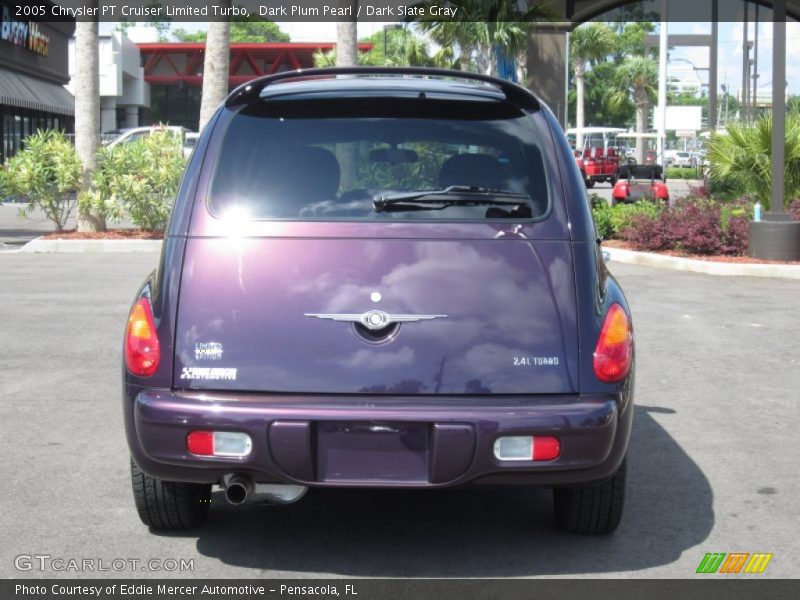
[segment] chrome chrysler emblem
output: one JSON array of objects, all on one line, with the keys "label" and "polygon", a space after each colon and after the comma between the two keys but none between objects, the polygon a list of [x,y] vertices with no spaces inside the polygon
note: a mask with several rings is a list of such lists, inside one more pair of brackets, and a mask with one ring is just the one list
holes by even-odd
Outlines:
[{"label": "chrome chrysler emblem", "polygon": [[438,314],[422,315],[400,314],[394,315],[378,310],[370,310],[360,314],[338,313],[305,313],[303,316],[337,321],[358,323],[371,330],[380,330],[394,323],[412,322],[440,318],[447,318],[447,315]]}]

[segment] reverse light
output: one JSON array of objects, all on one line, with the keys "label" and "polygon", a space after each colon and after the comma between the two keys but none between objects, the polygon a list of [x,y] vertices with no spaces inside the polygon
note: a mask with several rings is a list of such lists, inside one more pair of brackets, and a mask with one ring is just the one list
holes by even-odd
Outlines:
[{"label": "reverse light", "polygon": [[252,447],[252,440],[248,434],[240,432],[216,431],[199,431],[191,431],[186,438],[186,446],[188,451],[193,454],[203,456],[238,457],[244,457],[250,454]]},{"label": "reverse light", "polygon": [[128,370],[134,375],[142,377],[149,377],[156,371],[160,358],[160,350],[149,299],[142,297],[134,304],[129,317],[125,337],[125,362]]},{"label": "reverse light", "polygon": [[610,383],[619,382],[627,376],[631,367],[633,355],[633,336],[630,321],[623,308],[619,304],[613,303],[608,311],[599,336],[594,354],[593,366],[596,377],[603,382]]},{"label": "reverse light", "polygon": [[494,457],[502,461],[550,461],[556,459],[560,454],[560,439],[550,436],[505,436],[497,439],[494,445]]}]

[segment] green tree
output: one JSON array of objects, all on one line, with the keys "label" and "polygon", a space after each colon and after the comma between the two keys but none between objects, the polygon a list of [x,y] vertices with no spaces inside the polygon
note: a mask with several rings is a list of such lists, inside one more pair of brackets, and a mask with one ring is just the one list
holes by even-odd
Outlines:
[{"label": "green tree", "polygon": [[[204,58],[201,103],[199,119],[199,129],[201,132],[214,113],[227,96],[229,89],[229,74],[230,21],[213,21],[208,24],[208,38],[205,49]],[[225,9],[231,6],[231,0],[217,0],[217,4]]]},{"label": "green tree", "polygon": [[[613,44],[613,38],[610,28],[604,23],[590,23],[574,29],[569,38],[569,54],[574,74],[576,87],[576,127],[580,129],[585,126],[584,108],[585,104],[585,77],[587,63],[594,63],[605,59]],[[576,136],[576,148],[583,148],[583,134],[579,132]]]},{"label": "green tree", "polygon": [[25,148],[8,161],[5,180],[10,192],[30,197],[30,203],[21,211],[25,214],[29,214],[35,209],[39,208],[54,225],[56,231],[62,231],[75,205],[74,194],[81,184],[84,170],[79,156],[72,144],[62,132],[54,130],[38,131],[25,139]]},{"label": "green tree", "polygon": [[80,202],[102,208],[112,220],[119,221],[127,214],[133,223],[142,229],[159,231],[164,229],[185,167],[181,137],[169,130],[164,129],[129,143],[123,143],[110,148],[105,148],[99,153],[98,166],[93,175],[91,192],[82,196]]},{"label": "green tree", "polygon": [[[587,126],[629,127],[633,123],[635,116],[635,107],[630,99],[612,107],[607,103],[607,96],[613,92],[613,82],[616,76],[617,65],[610,61],[601,61],[585,72],[585,98],[584,102]],[[575,76],[572,75],[569,90],[568,105],[570,109],[569,122],[576,123],[577,92],[573,81]]]},{"label": "green tree", "polygon": [[[98,25],[96,21],[78,20],[75,27],[75,73],[74,77],[75,95],[75,146],[83,166],[81,185],[81,191],[87,191],[90,184],[92,172],[96,165],[96,156],[100,141],[100,100],[99,87],[100,83]],[[104,214],[80,207],[78,212],[77,227],[79,231],[103,231],[106,227]],[[82,0],[82,5],[87,8],[97,8],[98,4],[97,0]]]},{"label": "green tree", "polygon": [[[617,69],[614,82],[615,89],[607,98],[608,106],[613,109],[632,101],[636,110],[636,132],[645,134],[647,127],[648,105],[656,93],[658,72],[657,63],[649,57],[629,56]],[[636,146],[636,158],[638,162],[644,162],[644,140],[637,137]]]},{"label": "green tree", "polygon": [[[753,195],[768,209],[771,201],[772,165],[772,115],[764,115],[753,124],[741,123],[732,123],[728,124],[726,133],[717,133],[712,136],[708,153],[711,180],[726,187],[732,187]],[[793,111],[787,115],[785,138],[785,172],[784,183],[785,197],[787,205],[793,200],[800,197],[800,112]]]},{"label": "green tree", "polygon": [[[496,74],[495,49],[509,56],[520,58],[527,46],[527,37],[536,21],[549,18],[552,13],[545,2],[532,2],[522,5],[515,0],[450,0],[449,5],[458,8],[455,18],[446,20],[431,16],[429,11],[418,19],[421,28],[442,48],[449,48],[462,70],[474,70],[486,74]],[[419,2],[416,6],[425,7],[441,3],[434,0]]]},{"label": "green tree", "polygon": [[646,56],[655,57],[657,54],[657,47],[651,47],[649,53],[645,50],[644,41],[645,35],[655,31],[655,23],[647,21],[637,20],[631,22],[619,22],[612,25],[611,26],[615,33],[612,53],[612,60],[617,64],[621,64],[629,56]]},{"label": "green tree", "polygon": [[[273,42],[284,43],[290,41],[290,36],[286,33],[275,23],[270,21],[256,20],[250,19],[246,20],[232,21],[230,27],[230,42],[235,43],[269,43]],[[184,29],[179,28],[172,31],[173,38],[181,42],[206,42],[207,31],[188,32]]]},{"label": "green tree", "polygon": [[[368,37],[361,38],[360,42],[372,44],[372,48],[367,52],[360,52],[358,58],[359,65],[385,66],[446,66],[437,63],[435,57],[431,56],[429,46],[425,38],[416,33],[410,26],[400,29],[391,29],[385,32],[385,39],[386,45],[384,50],[384,31],[377,32]],[[314,54],[315,66],[320,67],[327,67],[336,65],[336,50],[320,51]]]}]

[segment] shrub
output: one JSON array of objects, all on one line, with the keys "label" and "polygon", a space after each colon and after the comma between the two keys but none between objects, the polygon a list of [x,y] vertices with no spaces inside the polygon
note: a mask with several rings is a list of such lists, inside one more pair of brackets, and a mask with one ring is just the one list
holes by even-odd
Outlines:
[{"label": "shrub", "polygon": [[658,202],[642,201],[631,204],[618,204],[612,207],[606,201],[601,199],[601,203],[592,209],[599,235],[604,239],[612,239],[620,237],[621,232],[630,227],[634,218],[638,215],[644,215],[657,216],[663,209],[663,204]]},{"label": "shrub", "polygon": [[74,193],[80,182],[83,170],[81,162],[72,144],[62,132],[53,130],[41,131],[25,139],[25,148],[8,161],[7,171],[4,177],[8,192],[24,195],[30,199],[30,203],[22,210],[22,214],[29,214],[39,208],[54,225],[57,231],[62,231],[75,206]]},{"label": "shrub", "polygon": [[704,201],[691,201],[677,206],[671,211],[669,228],[675,250],[685,253],[707,255],[718,254],[722,248],[722,230],[719,206],[713,203]]},{"label": "shrub", "polygon": [[[772,174],[772,118],[768,115],[758,119],[753,125],[732,123],[727,126],[727,133],[716,133],[712,135],[708,155],[711,166],[710,174],[713,182],[734,191],[750,194],[758,198],[766,209],[770,207]],[[800,192],[800,113],[792,112],[786,116],[785,139],[785,167],[784,186],[786,199],[796,198]]]},{"label": "shrub", "polygon": [[592,211],[597,230],[598,236],[603,239],[611,239],[615,237],[616,232],[614,228],[612,219],[613,213],[613,207],[603,200],[602,204],[598,205],[597,207],[593,207]]},{"label": "shrub", "polygon": [[126,213],[137,227],[148,230],[163,230],[166,226],[174,197],[178,189],[185,165],[180,138],[167,130],[163,130],[134,141],[101,150],[98,159],[98,166],[93,175],[91,190],[81,196],[80,203],[106,214],[111,220],[119,221]]},{"label": "shrub", "polygon": [[656,217],[642,214],[634,217],[629,228],[622,232],[622,237],[631,243],[636,250],[656,251],[672,249],[674,244],[671,235],[670,221],[671,211],[665,210],[662,214]]},{"label": "shrub", "polygon": [[752,206],[742,201],[737,203],[729,204],[703,198],[693,197],[681,201],[671,208],[656,215],[640,214],[633,218],[630,226],[622,232],[622,237],[631,243],[635,249],[650,251],[671,250],[689,254],[711,255],[716,254],[741,255],[747,252],[748,222],[751,216]]},{"label": "shrub", "polygon": [[0,165],[0,203],[11,193],[9,184],[7,176],[6,168],[2,165]]},{"label": "shrub", "polygon": [[789,204],[788,211],[791,217],[795,220],[800,220],[800,198],[794,200]]},{"label": "shrub", "polygon": [[702,179],[702,174],[698,168],[684,167],[668,167],[666,172],[667,180],[672,179],[687,180]]}]

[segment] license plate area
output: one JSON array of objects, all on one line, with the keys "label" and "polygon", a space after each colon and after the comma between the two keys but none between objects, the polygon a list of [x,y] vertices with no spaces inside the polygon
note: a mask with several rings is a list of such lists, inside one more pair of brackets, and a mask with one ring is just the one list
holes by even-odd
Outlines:
[{"label": "license plate area", "polygon": [[318,422],[316,440],[316,477],[319,482],[397,482],[419,483],[428,481],[429,447],[429,427],[427,423],[377,422]]}]

